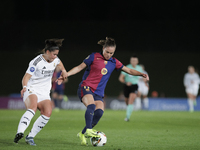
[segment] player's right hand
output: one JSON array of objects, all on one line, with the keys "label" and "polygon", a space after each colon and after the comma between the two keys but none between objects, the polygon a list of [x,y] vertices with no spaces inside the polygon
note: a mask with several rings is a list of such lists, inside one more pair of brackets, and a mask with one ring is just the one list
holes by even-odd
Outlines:
[{"label": "player's right hand", "polygon": [[24,87],[21,91],[21,96],[22,98],[26,90],[26,87]]}]

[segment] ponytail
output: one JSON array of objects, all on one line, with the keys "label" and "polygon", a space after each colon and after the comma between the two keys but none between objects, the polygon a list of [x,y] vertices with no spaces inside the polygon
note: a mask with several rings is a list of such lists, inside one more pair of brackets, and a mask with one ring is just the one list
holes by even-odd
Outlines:
[{"label": "ponytail", "polygon": [[104,47],[109,47],[107,46],[116,47],[116,44],[114,39],[112,38],[106,37],[106,40],[102,40],[98,41],[98,43],[96,44],[102,45]]},{"label": "ponytail", "polygon": [[47,49],[48,50],[50,51],[50,52],[55,50],[59,50],[59,49],[62,45],[62,43],[64,39],[48,39],[46,40],[45,41],[45,48],[43,50],[45,53]]}]

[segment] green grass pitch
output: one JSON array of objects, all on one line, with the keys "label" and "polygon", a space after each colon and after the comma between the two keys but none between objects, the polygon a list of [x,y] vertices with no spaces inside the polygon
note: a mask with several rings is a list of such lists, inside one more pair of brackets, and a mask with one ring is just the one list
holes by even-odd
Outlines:
[{"label": "green grass pitch", "polygon": [[[58,112],[53,112],[49,122],[35,138],[36,147],[25,144],[24,138],[20,140],[18,144],[13,143],[14,136],[15,136],[19,120],[25,111],[26,110],[0,110],[0,150],[24,150],[28,149],[30,150],[34,149],[41,150],[83,150],[87,149],[116,150],[190,150],[195,150],[200,149],[200,112],[188,113],[190,112],[153,112],[143,111],[133,112],[130,122],[124,122],[125,111],[121,111],[105,110],[104,114],[99,123],[95,128],[96,130],[103,131],[107,137],[107,142],[105,146],[101,147],[93,147],[89,142],[89,146],[81,146],[79,140],[76,136],[79,131],[81,131],[84,126],[84,110],[62,110]],[[38,110],[25,133],[25,137],[28,134],[34,122],[39,115],[40,115]]]}]

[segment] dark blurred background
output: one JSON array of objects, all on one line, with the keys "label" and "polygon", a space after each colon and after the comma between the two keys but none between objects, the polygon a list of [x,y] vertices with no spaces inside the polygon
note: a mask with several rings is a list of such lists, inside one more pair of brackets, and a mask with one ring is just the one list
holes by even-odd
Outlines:
[{"label": "dark blurred background", "polygon": [[[135,0],[136,1],[113,1],[99,0],[69,1],[59,0],[55,1],[51,0],[29,1],[1,0],[0,8],[1,62],[1,85],[0,96],[6,96],[12,93],[18,93],[21,89],[21,80],[28,66],[29,61],[39,54],[37,53],[44,48],[44,40],[50,38],[64,38],[63,46],[60,51],[59,57],[63,62],[67,70],[81,63],[84,58],[88,56],[91,52],[101,51],[101,46],[97,45],[97,41],[106,37],[112,37],[116,40],[117,46],[116,52],[114,56],[118,59],[125,65],[129,63],[129,59],[132,54],[138,55],[140,63],[144,65],[150,77],[150,97],[152,91],[157,91],[159,96],[172,97],[186,97],[183,85],[183,77],[187,70],[188,65],[194,65],[198,72],[200,68],[199,35],[200,20],[199,19],[199,2],[174,0],[173,2],[165,1],[156,2]],[[118,80],[119,72],[113,72],[105,91],[106,95],[111,96],[117,96],[122,89],[122,85]],[[84,72],[78,74],[69,78],[69,82],[66,85],[65,94],[70,95],[76,95],[76,90]]]}]

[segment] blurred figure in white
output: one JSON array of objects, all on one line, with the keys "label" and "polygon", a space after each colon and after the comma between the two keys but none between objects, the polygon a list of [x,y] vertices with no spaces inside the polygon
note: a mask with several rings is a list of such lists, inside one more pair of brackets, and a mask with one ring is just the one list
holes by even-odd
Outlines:
[{"label": "blurred figure in white", "polygon": [[188,66],[188,74],[187,72],[184,76],[184,83],[186,94],[187,94],[189,107],[189,111],[192,112],[194,111],[194,105],[197,105],[196,101],[196,97],[198,93],[200,81],[199,75],[195,72],[195,68],[192,66]]},{"label": "blurred figure in white", "polygon": [[[137,96],[138,96],[135,101],[135,106],[136,110],[138,110],[142,109],[142,103],[143,104],[143,108],[146,110],[148,109],[149,105],[149,100],[147,96],[148,96],[149,89],[149,85],[147,80],[145,78],[145,80],[141,78],[140,77],[138,84],[138,92]],[[144,65],[140,64],[140,66],[141,66],[143,70],[142,73],[148,74],[145,70],[145,69]],[[143,101],[143,103],[141,101],[142,99]]]}]

